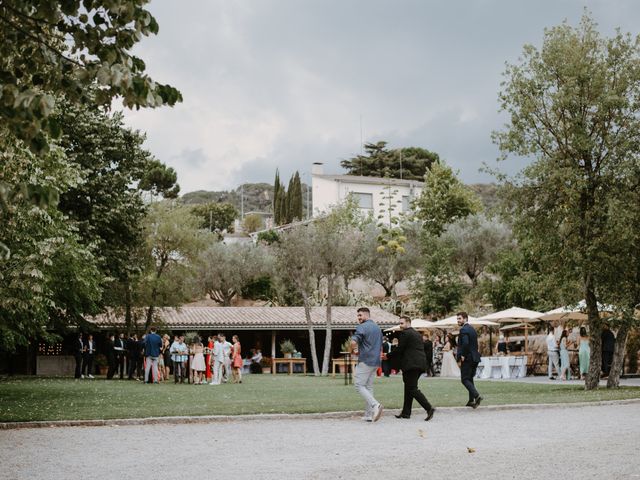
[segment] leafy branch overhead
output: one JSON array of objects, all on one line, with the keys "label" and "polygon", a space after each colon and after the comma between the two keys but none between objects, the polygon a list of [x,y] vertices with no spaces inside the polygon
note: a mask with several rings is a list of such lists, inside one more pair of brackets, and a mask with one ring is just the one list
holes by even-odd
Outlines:
[{"label": "leafy branch overhead", "polygon": [[61,133],[61,125],[51,116],[61,96],[67,101],[78,104],[96,104],[108,108],[114,98],[122,98],[124,107],[133,108],[173,105],[182,100],[180,92],[172,86],[156,82],[147,75],[144,61],[130,52],[143,37],[158,33],[159,27],[154,17],[144,7],[148,0],[65,0],[61,1],[3,0],[0,5],[0,118],[17,137],[25,141],[33,151],[40,152],[49,149],[48,135],[56,139]]}]

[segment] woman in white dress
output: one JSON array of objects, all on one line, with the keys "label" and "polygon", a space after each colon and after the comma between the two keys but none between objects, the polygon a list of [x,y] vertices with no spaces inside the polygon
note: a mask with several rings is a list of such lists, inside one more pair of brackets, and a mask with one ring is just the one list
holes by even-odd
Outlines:
[{"label": "woman in white dress", "polygon": [[197,338],[193,349],[193,353],[194,353],[192,362],[191,367],[194,374],[194,384],[202,384],[203,380],[204,372],[206,368],[204,357],[204,347],[199,338]]},{"label": "woman in white dress", "polygon": [[442,365],[440,375],[442,377],[453,377],[460,378],[461,373],[454,355],[454,350],[456,347],[456,341],[452,334],[447,334],[446,341],[443,350]]}]

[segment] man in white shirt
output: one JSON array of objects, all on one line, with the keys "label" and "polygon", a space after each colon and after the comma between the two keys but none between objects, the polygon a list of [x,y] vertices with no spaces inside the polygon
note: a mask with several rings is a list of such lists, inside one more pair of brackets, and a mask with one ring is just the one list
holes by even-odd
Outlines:
[{"label": "man in white shirt", "polygon": [[223,381],[225,384],[228,380],[231,370],[231,358],[232,344],[226,340],[225,334],[221,334],[220,337],[223,350],[224,358],[224,370]]},{"label": "man in white shirt", "polygon": [[224,348],[223,344],[221,340],[221,336],[219,333],[218,337],[214,343],[213,352],[210,357],[210,361],[213,365],[212,380],[210,385],[220,385],[222,378],[222,370],[225,362],[224,353]]},{"label": "man in white shirt", "polygon": [[549,332],[546,338],[547,347],[548,351],[548,376],[550,380],[555,380],[556,377],[553,374],[553,366],[555,366],[556,372],[558,375],[560,371],[559,359],[559,355],[558,344],[554,334],[553,328],[549,328]]}]

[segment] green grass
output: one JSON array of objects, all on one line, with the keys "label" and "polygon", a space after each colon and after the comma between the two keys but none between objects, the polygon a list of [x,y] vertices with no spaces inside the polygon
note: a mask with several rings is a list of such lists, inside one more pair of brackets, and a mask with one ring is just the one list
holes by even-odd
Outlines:
[{"label": "green grass", "polygon": [[[359,410],[363,408],[362,401],[353,386],[345,386],[343,378],[321,378],[294,376],[246,375],[243,384],[237,385],[228,384],[219,386],[176,384],[145,385],[141,382],[97,379],[76,381],[65,378],[39,378],[29,377],[7,378],[0,380],[0,422],[48,420],[101,419],[185,415],[227,415],[273,413],[303,413]],[[580,386],[481,381],[476,383],[487,405],[584,402],[640,398],[640,387],[631,387],[609,390],[584,391]],[[457,380],[437,379],[423,379],[420,383],[421,389],[435,406],[461,406],[467,402],[467,392]],[[388,408],[400,408],[402,401],[402,380],[397,378],[376,378],[374,389],[376,397]]]}]

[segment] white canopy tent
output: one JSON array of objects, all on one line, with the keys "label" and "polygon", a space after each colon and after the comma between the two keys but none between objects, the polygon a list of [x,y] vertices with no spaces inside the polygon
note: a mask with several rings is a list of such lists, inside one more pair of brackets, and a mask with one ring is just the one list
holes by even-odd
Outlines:
[{"label": "white canopy tent", "polygon": [[[575,305],[571,305],[557,308],[549,311],[540,317],[541,320],[546,321],[571,320],[587,321],[586,304],[586,300],[582,300]],[[605,305],[598,303],[598,310],[601,317],[609,314],[614,311],[614,307],[610,305]]]},{"label": "white canopy tent", "polygon": [[501,323],[524,323],[525,337],[525,354],[528,353],[528,324],[532,322],[538,322],[544,314],[541,312],[534,311],[517,307],[511,307],[511,308],[480,317],[480,319],[494,321]]},{"label": "white canopy tent", "polygon": [[[457,316],[452,316],[433,322],[433,328],[442,328],[457,327]],[[469,316],[468,319],[468,323],[474,327],[479,326],[499,326],[499,323],[487,320],[480,319],[475,317]]]}]

